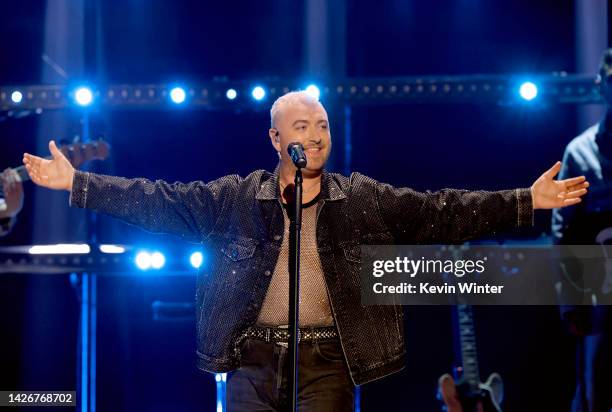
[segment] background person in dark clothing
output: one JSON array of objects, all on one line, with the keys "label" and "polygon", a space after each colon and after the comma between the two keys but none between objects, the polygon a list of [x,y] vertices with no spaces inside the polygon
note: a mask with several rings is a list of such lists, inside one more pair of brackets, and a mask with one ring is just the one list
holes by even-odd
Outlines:
[{"label": "background person in dark clothing", "polygon": [[[607,49],[603,54],[597,79],[601,94],[606,104],[606,112],[603,119],[572,140],[566,147],[559,179],[578,174],[585,175],[590,183],[590,193],[583,203],[574,208],[553,209],[552,230],[555,244],[582,245],[612,244],[612,49]],[[578,337],[577,348],[577,385],[572,411],[577,412],[609,412],[612,408],[612,319],[610,307],[601,305],[595,306],[562,306],[562,315],[573,333]],[[587,293],[589,300],[594,302],[598,300],[599,294],[612,294],[612,269],[607,262],[601,266],[602,274],[602,282],[597,289]],[[567,277],[576,278],[581,274],[573,272],[579,270],[574,266],[566,265]],[[574,292],[583,293],[569,282],[564,282],[563,288],[572,288]]]}]

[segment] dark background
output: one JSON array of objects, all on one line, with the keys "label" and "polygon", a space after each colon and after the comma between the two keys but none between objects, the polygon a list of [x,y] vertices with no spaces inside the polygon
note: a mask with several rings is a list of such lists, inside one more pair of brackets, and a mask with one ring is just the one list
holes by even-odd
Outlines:
[{"label": "dark background", "polygon": [[[79,76],[95,84],[187,82],[223,77],[245,79],[321,76],[305,71],[304,28],[305,8],[303,3],[267,0],[254,2],[86,0],[84,66]],[[378,180],[422,190],[449,187],[490,190],[528,186],[562,156],[564,146],[580,131],[575,106],[508,107],[471,104],[400,104],[380,106],[361,106],[352,108],[352,168]],[[433,2],[389,0],[380,2],[348,1],[344,15],[332,17],[346,20],[346,55],[340,57],[348,76],[461,75],[480,73],[521,74],[576,70],[574,1],[516,1],[508,2],[445,0]],[[215,387],[212,377],[195,370],[195,335],[193,322],[162,323],[151,320],[151,302],[158,300],[193,302],[195,278],[148,276],[135,271],[133,278],[100,278],[98,318],[98,402],[99,410],[213,410]],[[125,111],[94,108],[91,114],[91,132],[104,135],[113,145],[112,160],[92,166],[92,170],[124,176],[170,180],[209,180],[232,172],[244,175],[257,168],[274,169],[276,158],[267,138],[270,100],[259,110],[235,111],[171,110]],[[75,389],[78,301],[67,276],[2,275],[0,282],[0,390]],[[574,387],[573,339],[564,332],[556,307],[475,308],[482,377],[497,370],[505,380],[505,410],[568,410]],[[403,372],[362,387],[362,410],[436,410],[435,393],[437,378],[452,367],[450,309],[445,307],[407,307],[406,312],[407,365]],[[0,4],[0,85],[42,83],[46,1],[10,1]],[[79,109],[64,110],[67,136],[52,136],[39,128],[50,113],[0,121],[0,168],[20,165],[22,153],[41,151],[40,141],[66,138],[81,132]],[[146,233],[105,217],[97,218],[98,242],[169,246],[174,238]],[[1,245],[32,244],[36,227],[60,216],[36,216],[34,204],[44,190],[25,183],[25,207],[12,234],[0,240]],[[515,236],[530,239],[549,236],[550,213],[539,211],[536,229]],[[343,136],[331,125],[334,150],[331,167],[342,171]],[[184,244],[184,254],[194,245]]]}]

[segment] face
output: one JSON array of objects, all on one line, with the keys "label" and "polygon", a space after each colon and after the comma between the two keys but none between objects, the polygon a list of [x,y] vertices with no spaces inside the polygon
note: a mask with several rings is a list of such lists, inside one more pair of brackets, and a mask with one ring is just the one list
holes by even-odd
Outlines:
[{"label": "face", "polygon": [[273,146],[281,155],[281,167],[294,168],[293,163],[287,151],[288,144],[296,142],[303,145],[307,159],[307,166],[303,170],[303,175],[315,175],[321,172],[329,156],[331,149],[331,138],[327,113],[321,104],[317,103],[307,104],[285,104],[277,114],[275,120],[275,127],[270,129],[269,133]]}]

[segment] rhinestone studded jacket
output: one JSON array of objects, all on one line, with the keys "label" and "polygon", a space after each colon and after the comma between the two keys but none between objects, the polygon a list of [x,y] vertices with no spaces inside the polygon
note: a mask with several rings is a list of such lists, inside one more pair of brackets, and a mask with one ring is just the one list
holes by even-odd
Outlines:
[{"label": "rhinestone studded jacket", "polygon": [[[231,371],[240,365],[239,352],[236,348],[237,340],[244,330],[255,323],[279,255],[284,229],[283,211],[279,199],[278,169],[273,173],[259,169],[245,177],[230,175],[210,182],[170,183],[139,178],[129,179],[82,172],[75,172],[70,205],[108,214],[152,232],[176,234],[186,240],[203,243],[209,252],[207,265],[198,275],[196,298],[197,344],[197,364],[200,369],[213,372]],[[448,244],[534,224],[531,194],[529,188],[488,192],[445,189],[435,192],[421,192],[380,183],[359,173],[352,173],[350,177],[324,171],[316,227],[317,244],[335,322],[353,382],[360,385],[403,369],[405,352],[402,307],[390,305],[361,306],[360,277],[360,244]]]}]

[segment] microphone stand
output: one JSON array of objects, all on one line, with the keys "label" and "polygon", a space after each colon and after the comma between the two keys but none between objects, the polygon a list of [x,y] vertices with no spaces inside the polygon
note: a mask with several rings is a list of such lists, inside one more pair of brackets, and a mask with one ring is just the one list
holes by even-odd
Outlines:
[{"label": "microphone stand", "polygon": [[300,238],[302,219],[302,183],[303,181],[301,168],[297,166],[294,183],[295,183],[293,218],[290,227],[289,266],[289,339],[288,347],[289,359],[288,391],[291,402],[291,411],[297,411],[298,375],[298,348],[299,338],[298,334],[299,306],[299,288],[300,266]]}]

